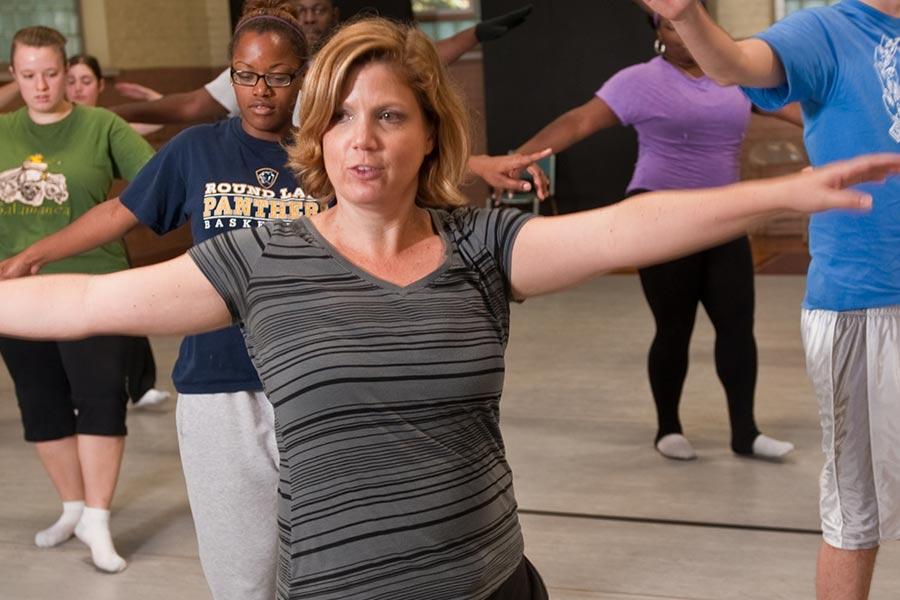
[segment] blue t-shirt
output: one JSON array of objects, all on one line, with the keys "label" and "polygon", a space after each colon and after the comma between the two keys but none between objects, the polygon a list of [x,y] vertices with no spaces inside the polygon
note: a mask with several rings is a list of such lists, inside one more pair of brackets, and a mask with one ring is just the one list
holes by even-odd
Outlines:
[{"label": "blue t-shirt", "polygon": [[[121,202],[142,222],[160,235],[172,230],[189,220],[194,244],[228,231],[259,226],[269,221],[288,220],[318,212],[318,204],[303,193],[291,171],[286,167],[287,155],[281,144],[251,137],[242,129],[240,117],[211,124],[193,127],[179,134],[163,147],[144,167],[121,196]],[[176,389],[182,393],[199,394],[262,390],[262,386],[251,362],[240,329],[235,326],[209,333],[186,337],[182,343],[173,374]]]},{"label": "blue t-shirt", "polygon": [[[788,81],[773,89],[744,89],[752,101],[765,110],[772,110],[790,102],[801,101],[805,125],[805,142],[812,164],[816,166],[866,153],[900,151],[900,82],[897,59],[900,48],[900,20],[886,15],[857,0],[846,0],[835,6],[796,12],[757,36],[771,46],[783,63]],[[885,184],[859,186],[874,197],[874,208],[868,213],[835,210],[812,216],[810,224],[810,249],[812,257],[803,307],[813,309],[846,310],[900,304],[900,180],[893,178]]]}]

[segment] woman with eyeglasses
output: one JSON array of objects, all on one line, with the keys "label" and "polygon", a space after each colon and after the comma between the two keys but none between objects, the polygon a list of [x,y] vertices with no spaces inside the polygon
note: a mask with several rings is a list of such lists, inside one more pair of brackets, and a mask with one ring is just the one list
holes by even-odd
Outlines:
[{"label": "woman with eyeglasses", "polygon": [[[239,117],[186,129],[162,148],[118,199],[108,201],[56,235],[41,241],[6,263],[0,263],[0,271],[32,272],[47,260],[120,237],[140,222],[162,235],[189,220],[195,244],[231,230],[257,227],[273,220],[286,220],[318,212],[318,204],[304,196],[287,164],[287,155],[282,145],[291,128],[291,116],[301,84],[300,71],[308,51],[292,5],[277,0],[249,1],[229,47],[232,78],[241,113]],[[177,424],[181,457],[204,572],[215,599],[270,600],[275,594],[278,543],[277,520],[278,451],[275,440],[273,411],[251,362],[238,326],[185,338],[172,376],[178,393]]]}]

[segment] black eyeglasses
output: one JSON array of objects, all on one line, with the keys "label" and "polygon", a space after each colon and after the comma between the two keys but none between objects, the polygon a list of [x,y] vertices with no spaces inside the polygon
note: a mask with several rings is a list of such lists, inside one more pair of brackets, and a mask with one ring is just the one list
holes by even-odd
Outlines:
[{"label": "black eyeglasses", "polygon": [[292,73],[267,73],[263,74],[247,71],[235,70],[233,67],[230,72],[232,82],[237,85],[251,87],[256,85],[261,77],[264,80],[266,85],[271,88],[276,88],[287,87],[291,85],[295,77],[302,73],[302,68]]}]

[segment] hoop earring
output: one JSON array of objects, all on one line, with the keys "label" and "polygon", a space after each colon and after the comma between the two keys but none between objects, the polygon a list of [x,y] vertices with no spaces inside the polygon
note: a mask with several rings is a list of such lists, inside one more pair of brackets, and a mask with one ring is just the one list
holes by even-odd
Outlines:
[{"label": "hoop earring", "polygon": [[661,56],[665,54],[667,49],[666,45],[660,38],[656,38],[653,45],[654,50],[656,54]]}]

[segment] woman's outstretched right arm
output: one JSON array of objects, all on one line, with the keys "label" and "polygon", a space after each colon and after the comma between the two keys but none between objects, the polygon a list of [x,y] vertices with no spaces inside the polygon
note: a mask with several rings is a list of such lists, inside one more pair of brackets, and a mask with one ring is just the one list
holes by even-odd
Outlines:
[{"label": "woman's outstretched right arm", "polygon": [[0,335],[32,339],[78,339],[95,335],[115,334],[138,335],[183,335],[215,330],[231,325],[232,319],[224,301],[187,254],[172,260],[143,268],[127,270],[105,275],[51,275],[22,278],[0,282]]}]

